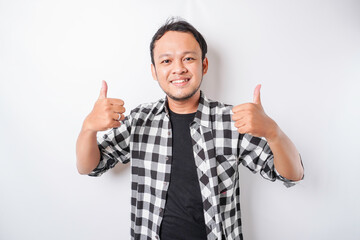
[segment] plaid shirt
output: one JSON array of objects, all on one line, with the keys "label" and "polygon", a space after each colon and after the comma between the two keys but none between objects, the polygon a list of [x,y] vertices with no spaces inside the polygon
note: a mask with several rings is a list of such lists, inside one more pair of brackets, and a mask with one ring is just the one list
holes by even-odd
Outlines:
[{"label": "plaid shirt", "polygon": [[[193,151],[202,198],[207,237],[208,240],[221,239],[223,234],[227,239],[242,239],[240,208],[239,172],[238,167],[240,163],[248,168],[253,172],[259,172],[263,177],[272,181],[279,179],[285,182],[287,186],[294,185],[291,181],[280,176],[274,168],[273,155],[265,139],[238,133],[231,118],[231,106],[209,100],[201,93],[199,105],[193,121],[190,125],[190,131]],[[172,132],[166,98],[153,103],[140,105],[127,116],[120,127],[112,129],[102,137],[97,138],[101,156],[100,163],[89,176],[99,176],[119,162],[126,163],[131,160],[131,233],[132,239],[159,239],[159,233],[166,201],[166,197],[170,179],[172,156]]]}]

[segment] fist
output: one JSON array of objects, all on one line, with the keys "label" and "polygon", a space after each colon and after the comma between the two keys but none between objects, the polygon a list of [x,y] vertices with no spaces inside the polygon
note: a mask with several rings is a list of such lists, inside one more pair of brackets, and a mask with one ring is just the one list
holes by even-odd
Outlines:
[{"label": "fist", "polygon": [[247,103],[235,106],[232,110],[233,112],[232,120],[235,122],[234,124],[237,129],[239,133],[243,134],[247,133],[257,137],[264,137],[268,139],[272,137],[276,134],[277,128],[277,124],[270,117],[266,115],[262,106],[260,96],[260,90],[261,86],[260,84],[256,86],[254,93],[253,103]]},{"label": "fist", "polygon": [[112,128],[117,128],[122,124],[119,122],[125,118],[123,114],[125,112],[124,103],[121,99],[107,98],[107,93],[108,87],[106,81],[102,80],[102,86],[98,100],[96,101],[92,111],[87,117],[84,122],[83,126],[86,130],[95,131],[93,132],[102,131]]}]

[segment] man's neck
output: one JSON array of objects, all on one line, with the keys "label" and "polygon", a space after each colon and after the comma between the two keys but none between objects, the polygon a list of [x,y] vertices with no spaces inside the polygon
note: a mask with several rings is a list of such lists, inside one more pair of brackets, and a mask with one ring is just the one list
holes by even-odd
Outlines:
[{"label": "man's neck", "polygon": [[174,112],[176,113],[183,114],[193,113],[196,112],[199,104],[200,96],[200,91],[198,91],[190,98],[185,100],[179,101],[174,100],[168,97],[167,96],[169,108]]}]

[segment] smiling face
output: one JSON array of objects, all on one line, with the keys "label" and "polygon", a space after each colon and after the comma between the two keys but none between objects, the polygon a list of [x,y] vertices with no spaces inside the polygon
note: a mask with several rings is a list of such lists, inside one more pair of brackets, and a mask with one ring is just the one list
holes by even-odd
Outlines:
[{"label": "smiling face", "polygon": [[199,44],[191,33],[174,31],[167,31],[160,39],[156,41],[154,49],[154,60],[155,66],[151,65],[153,78],[158,81],[159,85],[171,100],[179,102],[191,99],[195,99],[198,100],[200,95],[200,87],[203,75],[206,74],[208,65],[207,58],[202,61],[202,53]]}]

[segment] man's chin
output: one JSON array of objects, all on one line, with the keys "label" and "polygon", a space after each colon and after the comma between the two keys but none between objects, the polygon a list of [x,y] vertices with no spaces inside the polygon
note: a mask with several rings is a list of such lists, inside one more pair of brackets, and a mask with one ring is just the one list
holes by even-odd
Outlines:
[{"label": "man's chin", "polygon": [[187,94],[183,94],[173,95],[169,93],[166,93],[168,97],[175,101],[186,101],[193,97],[196,93],[197,93],[198,89],[197,90]]}]

